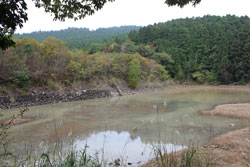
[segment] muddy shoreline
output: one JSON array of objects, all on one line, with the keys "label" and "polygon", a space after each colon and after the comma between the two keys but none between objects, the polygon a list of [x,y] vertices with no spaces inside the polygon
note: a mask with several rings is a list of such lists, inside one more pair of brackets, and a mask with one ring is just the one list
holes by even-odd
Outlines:
[{"label": "muddy shoreline", "polygon": [[[110,87],[106,89],[94,89],[96,90],[88,89],[64,89],[56,91],[52,91],[36,89],[33,90],[29,93],[24,95],[18,94],[4,95],[0,96],[0,109],[18,108],[19,107],[34,106],[62,102],[66,102],[84,100],[100,98],[109,97],[119,96],[119,92],[115,89]],[[129,95],[147,93],[155,91],[163,90],[167,89],[190,88],[222,88],[243,89],[250,90],[250,86],[221,85],[216,86],[204,85],[189,85],[172,84],[168,85],[164,85],[147,87],[140,87],[136,89],[130,89],[124,86],[118,86],[123,95]]]},{"label": "muddy shoreline", "polygon": [[[229,132],[216,137],[212,138],[209,145],[202,146],[201,149],[204,154],[210,153],[213,157],[212,161],[214,162],[215,166],[222,167],[226,167],[231,166],[235,167],[250,166],[250,103],[239,103],[235,104],[224,104],[215,106],[212,110],[200,111],[202,114],[211,115],[217,115],[231,117],[235,117],[249,120],[249,124],[248,127],[241,129]],[[157,165],[156,160],[152,160],[142,166],[144,167],[156,167]],[[234,126],[233,124],[230,126]]]},{"label": "muddy shoreline", "polygon": [[[120,96],[120,94],[117,90],[112,88],[109,88],[105,90],[93,89],[95,90],[89,89],[76,89],[72,90],[68,89],[64,89],[56,91],[37,90],[35,89],[31,91],[33,93],[29,93],[24,95],[17,94],[5,95],[0,96],[0,109],[6,109],[22,107],[31,106],[35,106],[54,103],[65,102],[84,100],[103,98],[107,97],[111,97]],[[122,95],[131,95],[135,94],[151,92],[155,91],[164,90],[168,88],[169,87],[163,86],[165,87],[147,87],[134,89],[130,89],[126,87],[121,87],[120,91],[122,92]]]},{"label": "muddy shoreline", "polygon": [[[23,95],[12,95],[0,96],[0,109],[6,109],[22,107],[30,106],[34,106],[62,102],[66,102],[84,100],[94,99],[101,98],[119,96],[118,92],[107,90],[79,90],[74,92],[70,91],[50,92],[44,92],[34,93]],[[134,90],[125,90],[122,95],[131,95],[140,93],[144,93],[153,91],[167,89],[165,88],[150,88],[150,89]]]},{"label": "muddy shoreline", "polygon": [[0,96],[0,108],[5,109],[21,107],[32,106],[55,103],[61,102],[65,102],[83,100],[99,98],[110,97],[111,95],[110,91],[106,90],[80,90],[76,91],[68,91],[48,92],[34,92],[30,94],[24,95],[11,95],[13,96],[8,95],[4,96]]}]

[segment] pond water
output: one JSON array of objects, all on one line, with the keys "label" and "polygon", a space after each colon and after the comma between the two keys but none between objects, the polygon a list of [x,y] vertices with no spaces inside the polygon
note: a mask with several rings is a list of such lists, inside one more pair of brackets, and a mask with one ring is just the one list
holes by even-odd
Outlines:
[{"label": "pond water", "polygon": [[[248,120],[219,116],[202,115],[199,111],[211,109],[218,104],[235,103],[250,102],[250,89],[243,89],[207,87],[199,87],[197,88],[185,88],[171,89],[142,94],[131,95],[127,96],[81,101],[29,107],[29,111],[25,113],[25,117],[30,118],[34,118],[34,121],[11,127],[11,134],[13,137],[11,148],[15,150],[23,150],[23,146],[26,145],[26,149],[31,149],[37,152],[45,151],[55,143],[59,142],[63,143],[63,148],[69,148],[72,146],[77,150],[83,149],[87,145],[90,153],[98,152],[100,154],[111,160],[122,157],[127,162],[131,162],[134,166],[146,162],[153,157],[152,147],[158,143],[163,143],[169,151],[175,150],[179,150],[190,144],[190,140],[200,144],[207,144],[211,138],[232,130],[248,126]],[[5,119],[14,114],[18,113],[19,109],[12,109],[8,110],[0,110],[0,113],[5,116],[0,117],[0,121]],[[235,124],[235,126],[230,126],[230,124]]]}]

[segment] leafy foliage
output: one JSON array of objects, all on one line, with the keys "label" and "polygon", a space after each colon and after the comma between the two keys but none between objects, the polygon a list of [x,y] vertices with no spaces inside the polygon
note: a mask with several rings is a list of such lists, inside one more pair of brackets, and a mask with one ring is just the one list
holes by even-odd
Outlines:
[{"label": "leafy foliage", "polygon": [[54,20],[60,20],[64,21],[66,17],[67,18],[70,18],[76,20],[84,18],[88,15],[91,15],[95,13],[95,11],[99,10],[103,7],[105,3],[109,1],[110,2],[115,1],[113,0],[83,0],[79,1],[73,0],[70,1],[66,0],[55,1],[47,0],[34,0],[36,5],[36,7],[43,7],[45,10],[45,12],[52,13],[54,17]]},{"label": "leafy foliage", "polygon": [[24,65],[23,65],[19,71],[14,71],[13,74],[14,78],[13,82],[18,85],[18,86],[23,87],[27,85],[29,81],[29,76],[27,67]]},{"label": "leafy foliage", "polygon": [[27,5],[24,0],[2,0],[0,3],[0,48],[4,50],[8,48],[9,46],[13,46],[14,45],[14,41],[12,40],[12,36],[17,27],[23,28],[22,27],[24,22],[25,22],[28,20],[26,11],[27,9]]},{"label": "leafy foliage", "polygon": [[190,3],[192,3],[194,6],[201,2],[201,0],[177,0],[179,1],[173,0],[167,0],[164,2],[170,6],[178,5],[178,6],[182,7]]},{"label": "leafy foliage", "polygon": [[135,89],[137,86],[139,82],[140,76],[139,77],[140,73],[140,62],[138,60],[134,59],[129,63],[128,74],[128,86],[133,89]]},{"label": "leafy foliage", "polygon": [[71,79],[70,80],[71,82],[74,81],[80,80],[85,78],[85,71],[81,64],[82,63],[77,62],[73,60],[71,60],[67,67],[67,76],[68,74]]},{"label": "leafy foliage", "polygon": [[[110,78],[114,78],[134,83],[131,87],[135,88],[141,80],[165,80],[169,78],[168,73],[163,67],[154,61],[135,53],[125,53],[117,52],[111,53],[103,51],[92,54],[88,54],[88,52],[80,50],[76,50],[70,51],[66,46],[64,42],[55,38],[49,37],[41,43],[39,43],[32,39],[26,38],[16,40],[16,47],[5,50],[0,52],[0,71],[1,75],[0,78],[3,84],[13,84],[23,88],[29,84],[32,86],[38,85],[47,87],[53,90],[59,89],[63,84],[67,85],[71,85],[75,82],[81,81],[88,82],[98,79],[109,80]],[[133,74],[132,70],[138,70],[133,68],[132,62],[140,65],[140,70],[141,72]],[[133,50],[128,47],[123,50],[129,52]],[[133,81],[131,76],[135,76],[134,81]],[[133,47],[136,46],[132,43]]]}]

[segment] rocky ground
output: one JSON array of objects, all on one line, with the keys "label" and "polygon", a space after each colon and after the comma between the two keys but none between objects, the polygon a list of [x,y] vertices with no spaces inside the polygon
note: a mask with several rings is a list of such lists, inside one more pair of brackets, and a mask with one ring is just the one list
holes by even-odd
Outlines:
[{"label": "rocky ground", "polygon": [[150,82],[141,84],[135,89],[130,89],[124,81],[120,81],[117,85],[113,86],[103,82],[96,85],[82,85],[74,87],[61,87],[57,90],[53,90],[43,87],[38,88],[34,87],[30,88],[26,93],[20,93],[20,91],[10,91],[6,94],[0,89],[0,109],[5,109],[18,107],[33,106],[53,103],[73,101],[83,100],[106,97],[128,95],[142,93],[151,92],[153,91],[165,89],[170,86],[172,86],[175,84],[172,82]]},{"label": "rocky ground", "polygon": [[75,101],[80,100],[85,100],[90,99],[107,97],[111,96],[111,95],[110,91],[106,90],[80,90],[76,91],[65,91],[45,92],[34,92],[29,94],[23,95],[10,95],[0,96],[0,108],[6,109],[8,108],[19,107],[32,106],[45,104],[61,102]]}]

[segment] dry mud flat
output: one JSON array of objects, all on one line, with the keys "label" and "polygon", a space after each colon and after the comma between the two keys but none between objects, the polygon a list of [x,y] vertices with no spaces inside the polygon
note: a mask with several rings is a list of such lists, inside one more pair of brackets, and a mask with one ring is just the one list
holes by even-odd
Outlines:
[{"label": "dry mud flat", "polygon": [[[205,111],[200,112],[204,114],[215,115],[220,115],[240,118],[249,119],[249,127],[242,129],[230,132],[214,138],[211,141],[211,145],[200,148],[201,152],[205,154],[210,153],[213,158],[214,166],[219,167],[250,167],[250,103],[244,103],[240,104],[225,104],[216,106],[213,110]],[[156,167],[157,165],[156,160],[153,160],[148,163],[143,165],[143,167]]]},{"label": "dry mud flat", "polygon": [[238,130],[231,132],[228,133],[215,138],[212,140],[213,148],[214,158],[216,158],[216,166],[225,167],[230,167],[228,166],[235,167],[249,167],[250,165],[250,132],[249,128],[245,128],[245,129]]},{"label": "dry mud flat", "polygon": [[[250,127],[246,127],[248,128],[238,130],[216,137],[211,141],[217,164],[216,166],[221,166],[225,167],[229,166],[236,167],[245,167],[243,166],[249,167],[250,165]],[[243,103],[241,104],[228,104],[220,105],[216,106],[213,110],[206,111],[202,111],[202,113],[212,115],[219,115],[249,119],[250,122],[250,103]]]},{"label": "dry mud flat", "polygon": [[225,104],[216,106],[213,110],[203,111],[200,112],[204,114],[215,115],[220,115],[234,117],[249,119],[250,121],[250,103],[242,103],[238,104]]}]

